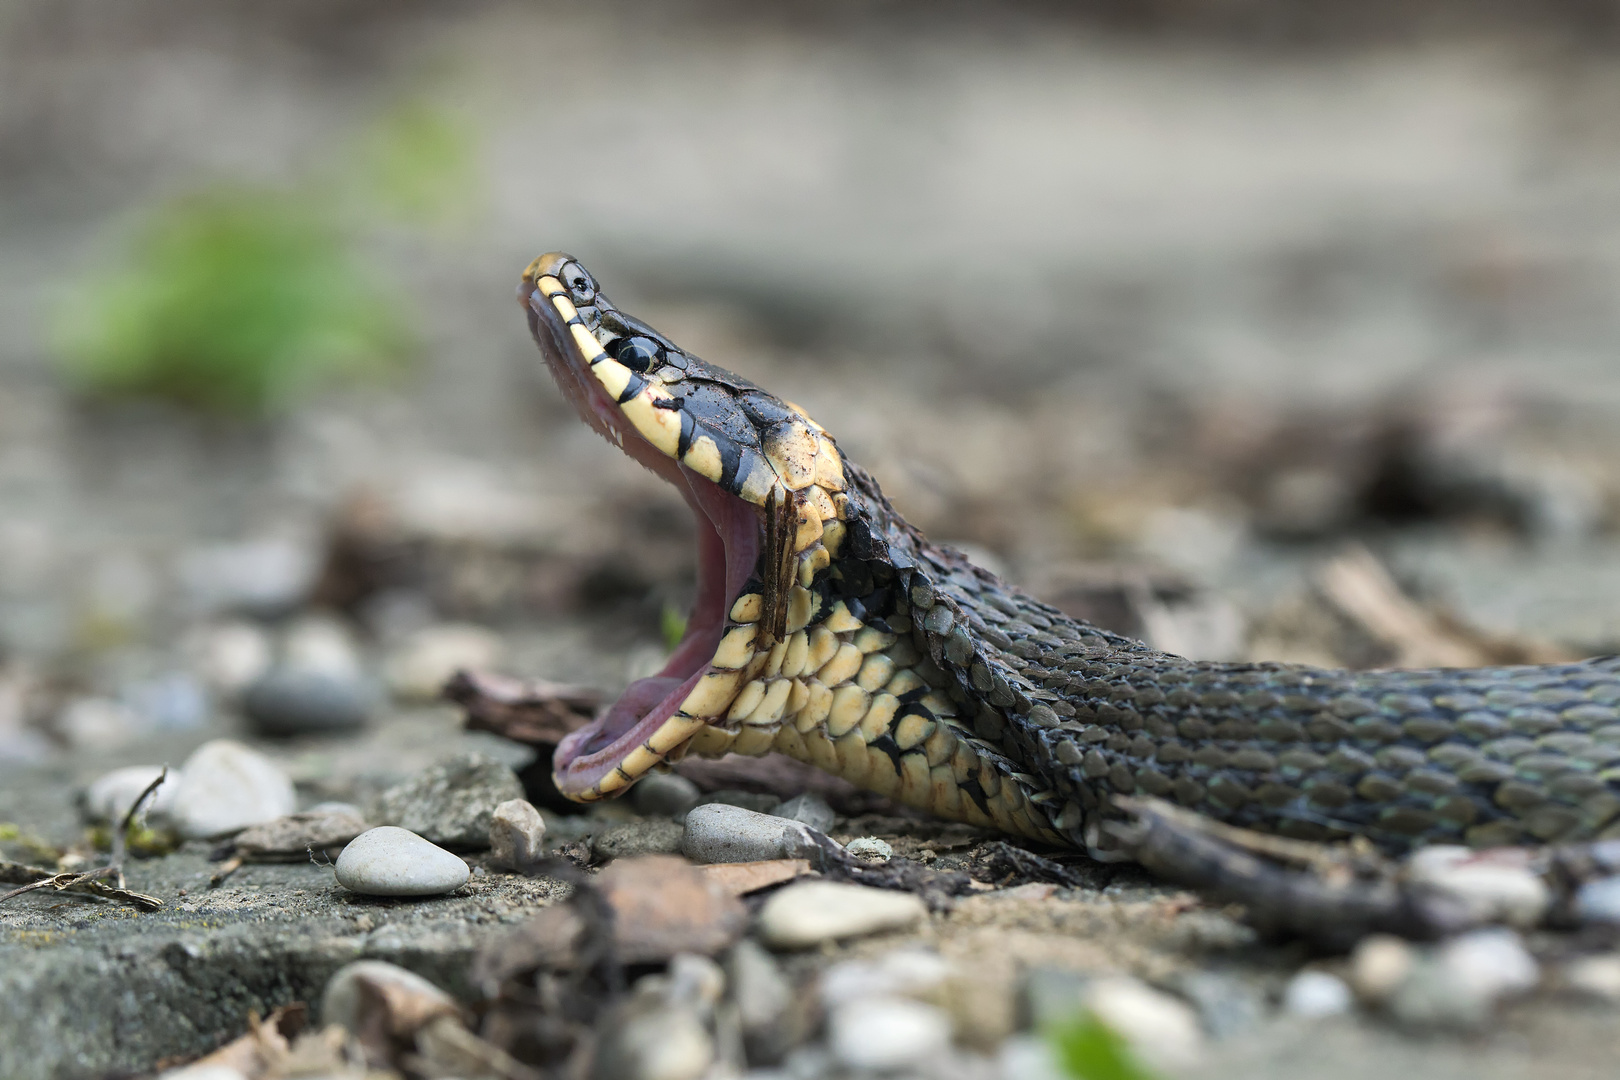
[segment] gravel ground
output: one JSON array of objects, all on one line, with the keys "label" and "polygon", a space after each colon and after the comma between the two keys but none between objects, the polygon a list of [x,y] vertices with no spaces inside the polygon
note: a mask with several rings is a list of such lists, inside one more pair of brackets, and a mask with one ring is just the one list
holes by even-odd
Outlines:
[{"label": "gravel ground", "polygon": [[[12,3],[0,17],[0,732],[0,820],[63,847],[81,839],[74,792],[116,764],[181,761],[205,737],[256,734],[239,709],[244,670],[312,640],[390,696],[362,733],[266,744],[304,802],[364,799],[460,749],[494,752],[521,769],[528,752],[459,731],[455,713],[413,697],[397,672],[424,630],[471,622],[499,633],[488,666],[615,691],[659,657],[659,612],[690,594],[687,531],[680,503],[585,430],[544,380],[510,296],[519,269],[541,249],[579,253],[620,301],[702,355],[801,403],[933,537],[963,544],[1030,588],[1194,655],[1390,663],[1390,646],[1335,610],[1321,571],[1350,541],[1367,544],[1418,602],[1493,642],[1580,654],[1620,650],[1620,307],[1620,203],[1614,199],[1620,84],[1610,54],[1549,25],[1257,43],[1231,26],[1216,35],[1145,32],[1025,7],[1006,13],[773,14],[693,7],[480,5],[273,15],[224,7]],[[150,200],[216,177],[284,178],[334,158],[380,108],[415,95],[441,103],[478,136],[483,184],[466,219],[431,235],[382,238],[372,248],[421,319],[425,355],[395,384],[328,393],[272,421],[226,425],[153,404],[85,404],[68,393],[50,362],[44,313]],[[983,977],[984,1009],[956,1008],[958,1040],[980,1054],[1015,1027],[1020,982],[1034,966],[1133,975],[1194,1001],[1185,976],[1213,972],[1262,1004],[1253,1023],[1210,1034],[1190,1075],[1364,1077],[1420,1069],[1437,1077],[1606,1076],[1615,1054],[1611,1006],[1540,997],[1469,1035],[1415,1038],[1369,1015],[1308,1024],[1273,1007],[1304,953],[1258,943],[1231,918],[1127,872],[1111,885],[1048,896],[976,897],[914,932],[798,958],[796,972],[919,942]],[[65,1033],[42,1075],[98,1075],[208,1048],[254,1009],[311,996],[344,958],[379,956],[455,983],[483,936],[555,898],[547,883],[495,874],[450,900],[356,908],[316,866],[249,867],[205,899],[134,919],[76,900],[20,898],[0,907],[8,976],[92,996],[108,987],[62,974],[94,959],[151,975],[152,1002],[196,1020],[177,1040],[158,1016],[64,995],[128,1052],[70,1064]],[[315,577],[363,496],[386,509],[387,537],[412,545],[419,572],[404,588],[376,584],[338,614],[309,600]],[[156,972],[190,940],[251,992],[181,998]],[[194,845],[131,867],[131,887],[173,897],[207,872]],[[934,841],[927,824],[889,817],[865,824],[904,855]],[[622,806],[588,819],[548,816],[554,838],[576,839],[627,819]],[[409,922],[425,943],[354,945]]]}]

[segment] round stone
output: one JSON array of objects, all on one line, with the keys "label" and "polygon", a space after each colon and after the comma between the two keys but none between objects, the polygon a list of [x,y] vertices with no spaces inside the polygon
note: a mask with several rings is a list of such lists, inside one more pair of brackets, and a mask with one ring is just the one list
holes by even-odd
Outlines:
[{"label": "round stone", "polygon": [[174,790],[163,816],[183,836],[191,840],[224,835],[290,814],[297,808],[294,787],[283,771],[265,756],[232,740],[216,740],[203,744],[185,761],[174,780]]},{"label": "round stone", "polygon": [[469,867],[462,859],[408,830],[392,826],[381,826],[362,834],[349,843],[336,861],[335,872],[339,883],[354,892],[378,896],[433,896],[451,892],[466,883],[470,875]]},{"label": "round stone", "polygon": [[494,809],[489,832],[489,844],[492,862],[498,867],[525,873],[544,857],[545,822],[539,811],[527,800],[513,799],[500,804]]},{"label": "round stone", "polygon": [[926,919],[927,910],[921,899],[913,894],[835,882],[815,881],[793,884],[771,896],[759,913],[758,928],[764,944],[777,949],[803,949],[824,942],[908,928]]},{"label": "round stone", "polygon": [[1286,1012],[1296,1016],[1314,1019],[1342,1014],[1349,1011],[1353,1004],[1353,995],[1348,985],[1341,979],[1327,972],[1315,971],[1302,971],[1291,979],[1284,991],[1283,1006]]},{"label": "round stone", "polygon": [[270,671],[247,688],[242,699],[242,709],[258,733],[272,737],[348,733],[363,727],[376,707],[376,697],[369,683],[357,674],[286,668],[277,668]]},{"label": "round stone", "polygon": [[950,1045],[950,1023],[947,1014],[937,1007],[900,998],[868,998],[846,1004],[832,1012],[828,1023],[830,1047],[835,1060],[856,1073],[888,1072],[904,1068],[916,1069],[947,1051]]},{"label": "round stone", "polygon": [[816,849],[815,832],[802,823],[722,803],[709,803],[692,808],[686,816],[680,851],[689,858],[701,863],[747,862],[771,859],[805,857]]}]

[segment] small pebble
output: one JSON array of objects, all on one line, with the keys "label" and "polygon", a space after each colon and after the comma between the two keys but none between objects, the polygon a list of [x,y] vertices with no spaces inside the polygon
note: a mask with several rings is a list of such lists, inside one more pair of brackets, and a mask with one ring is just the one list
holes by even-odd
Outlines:
[{"label": "small pebble", "polygon": [[800,823],[724,803],[704,803],[687,812],[681,849],[687,857],[702,863],[763,861],[774,859],[807,857],[817,849],[810,829]]},{"label": "small pebble", "polygon": [[296,620],[283,636],[281,649],[283,665],[293,670],[324,673],[336,676],[353,677],[361,671],[359,654],[348,626],[339,619],[324,615],[308,615]]},{"label": "small pebble", "polygon": [[1620,924],[1620,876],[1612,876],[1587,882],[1581,886],[1576,893],[1573,903],[1576,916],[1582,923],[1595,924]]},{"label": "small pebble", "polygon": [[1146,1065],[1168,1071],[1184,1069],[1197,1061],[1203,1044],[1203,1036],[1195,1012],[1182,1001],[1129,977],[1111,976],[1093,981],[1085,996],[1085,1007],[1104,1024],[1125,1039]]},{"label": "small pebble", "polygon": [[1282,1002],[1284,1010],[1294,1016],[1313,1019],[1339,1015],[1349,1012],[1355,999],[1346,981],[1326,972],[1308,970],[1299,972],[1290,980],[1285,989]]},{"label": "small pebble", "polygon": [[1357,944],[1350,958],[1349,981],[1358,996],[1365,1001],[1376,1004],[1385,1001],[1407,977],[1416,962],[1416,952],[1406,941],[1393,936],[1380,934],[1367,936]]},{"label": "small pebble", "polygon": [[402,967],[379,960],[363,960],[344,965],[328,979],[323,992],[321,1011],[322,1024],[336,1024],[355,1034],[360,1034],[367,1006],[361,987],[362,981],[377,987],[386,987],[415,1001],[424,1017],[436,1011],[454,1012],[457,1006],[451,997],[428,980]]},{"label": "small pebble", "polygon": [[727,968],[739,1019],[745,1033],[768,1032],[792,1003],[794,996],[793,988],[773,956],[753,940],[745,938],[733,948],[727,958]]},{"label": "small pebble", "polygon": [[947,1014],[940,1008],[905,999],[869,998],[837,1007],[828,1018],[828,1043],[834,1059],[850,1070],[874,1072],[892,1071],[904,1068],[925,1069],[929,1060],[944,1054],[950,1047],[951,1030]]},{"label": "small pebble", "polygon": [[1529,928],[1538,924],[1552,903],[1551,892],[1543,880],[1518,858],[1517,853],[1481,852],[1454,845],[1436,845],[1419,851],[1408,860],[1405,869],[1408,880],[1437,890],[1461,904],[1474,924],[1497,922],[1520,928]]},{"label": "small pebble", "polygon": [[645,816],[665,817],[682,821],[686,813],[699,803],[701,793],[696,784],[685,777],[675,773],[655,773],[643,777],[631,790],[631,802],[636,812]]},{"label": "small pebble", "polygon": [[1566,987],[1584,996],[1611,1004],[1620,1004],[1620,954],[1604,954],[1577,958],[1566,965],[1562,972],[1562,981]]},{"label": "small pebble", "polygon": [[175,787],[162,817],[187,839],[216,837],[291,814],[297,808],[294,787],[284,772],[264,755],[232,740],[213,740],[197,748],[171,779]]},{"label": "small pebble", "polygon": [[714,1042],[703,1022],[692,1008],[643,997],[631,1003],[624,1016],[606,1025],[598,1050],[593,1076],[606,1080],[695,1080],[708,1072],[715,1055]]},{"label": "small pebble", "polygon": [[[129,766],[114,770],[100,777],[85,790],[81,803],[82,811],[88,820],[115,824],[122,821],[135,801],[164,770],[159,766]],[[156,812],[161,813],[172,800],[178,773],[171,771],[165,782],[156,789],[143,805],[141,818]]]},{"label": "small pebble", "polygon": [[459,670],[489,670],[498,666],[505,654],[505,643],[501,636],[488,628],[468,623],[448,623],[423,627],[410,634],[385,662],[384,673],[390,690],[401,699],[423,701],[437,700],[447,680]]},{"label": "small pebble", "polygon": [[156,1080],[249,1080],[242,1072],[230,1065],[207,1063],[197,1063],[159,1073]]},{"label": "small pebble", "polygon": [[366,724],[377,705],[376,696],[370,684],[360,674],[278,667],[272,669],[249,686],[243,694],[241,708],[258,734],[275,738],[286,738],[304,735],[342,734],[358,730]]},{"label": "small pebble", "polygon": [[452,892],[466,883],[470,876],[469,868],[463,860],[412,832],[392,826],[382,826],[361,834],[347,845],[335,864],[336,878],[341,885],[357,893],[381,896],[432,896]]},{"label": "small pebble", "polygon": [[1233,976],[1211,971],[1190,971],[1177,980],[1174,989],[1197,1009],[1207,1032],[1215,1039],[1230,1038],[1254,1029],[1264,1020],[1268,1011],[1266,1002],[1260,990],[1250,982]]},{"label": "small pebble", "polygon": [[524,796],[522,785],[513,770],[496,758],[469,752],[427,769],[414,777],[383,792],[368,809],[368,819],[408,829],[434,842],[472,851],[487,846],[495,807]]},{"label": "small pebble", "polygon": [[656,818],[648,820],[623,823],[611,826],[595,834],[591,841],[592,850],[599,861],[653,854],[680,854],[685,833],[682,825],[667,819]]},{"label": "small pebble", "polygon": [[845,961],[832,965],[821,974],[819,993],[825,1007],[830,1008],[865,997],[921,997],[937,991],[951,974],[950,964],[932,950],[917,948],[903,948],[894,950],[874,959]]},{"label": "small pebble", "polygon": [[242,621],[231,621],[208,627],[191,636],[185,643],[185,651],[201,678],[214,689],[229,694],[238,693],[265,673],[271,667],[273,652],[268,635],[255,624]]},{"label": "small pebble", "polygon": [[525,799],[513,799],[498,804],[492,815],[489,836],[491,860],[496,867],[525,873],[543,859],[546,824],[538,809]]},{"label": "small pebble", "polygon": [[829,832],[836,823],[836,814],[823,797],[811,792],[807,792],[793,797],[781,803],[772,813],[776,816],[797,821],[823,833]]},{"label": "small pebble", "polygon": [[1504,928],[1490,928],[1473,931],[1442,943],[1432,954],[1419,958],[1388,1000],[1387,1007],[1394,1018],[1411,1027],[1473,1030],[1485,1026],[1500,998],[1530,990],[1539,980],[1539,968],[1515,931]]},{"label": "small pebble", "polygon": [[809,881],[792,884],[772,895],[758,913],[759,934],[766,945],[778,949],[800,949],[828,941],[908,928],[926,920],[927,910],[921,899],[912,894],[849,884],[820,881]]},{"label": "small pebble", "polygon": [[870,862],[887,863],[893,856],[893,850],[891,845],[879,838],[870,836],[853,839],[844,848],[850,855]]},{"label": "small pebble", "polygon": [[1016,1035],[1002,1042],[996,1054],[996,1080],[1070,1080],[1070,1074],[1062,1066],[1050,1041],[1035,1035]]}]

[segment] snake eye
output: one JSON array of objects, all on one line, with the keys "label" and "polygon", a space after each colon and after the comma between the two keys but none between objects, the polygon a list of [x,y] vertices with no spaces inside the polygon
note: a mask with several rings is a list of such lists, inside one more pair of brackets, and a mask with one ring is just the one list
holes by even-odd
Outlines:
[{"label": "snake eye", "polygon": [[646,372],[658,358],[660,349],[658,343],[642,335],[620,339],[614,346],[613,351],[614,358],[632,370],[638,372]]}]

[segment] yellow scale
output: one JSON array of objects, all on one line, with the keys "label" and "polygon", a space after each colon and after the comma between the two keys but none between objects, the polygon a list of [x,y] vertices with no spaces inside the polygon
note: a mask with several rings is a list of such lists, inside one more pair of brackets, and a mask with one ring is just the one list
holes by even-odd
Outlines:
[{"label": "yellow scale", "polygon": [[[804,421],[767,440],[763,461],[740,485],[739,497],[763,507],[775,492],[795,492],[803,507],[794,536],[798,584],[789,591],[785,638],[760,650],[762,598],[758,593],[740,596],[729,613],[733,625],[722,638],[709,669],[670,718],[580,799],[589,802],[618,792],[650,769],[690,751],[701,756],[760,755],[775,750],[937,816],[1053,842],[1062,842],[1020,783],[998,771],[970,745],[971,732],[955,720],[956,706],[942,691],[930,690],[919,699],[938,720],[910,714],[895,722],[901,696],[930,684],[923,674],[938,672],[907,635],[895,635],[862,624],[840,600],[821,622],[809,628],[817,598],[807,588],[836,555],[844,539],[845,479],[840,456],[820,426],[790,403]],[[582,321],[559,279],[545,274],[534,281],[569,325],[580,353],[615,402],[630,383],[632,371],[608,355]],[[674,396],[652,379],[619,407],[640,434],[660,452],[676,459],[681,426],[679,410],[653,404]],[[721,482],[721,455],[713,439],[700,433],[679,461],[713,482]],[[869,744],[889,733],[903,753],[899,770],[887,752]],[[960,787],[974,777],[985,795],[986,811]]]}]

